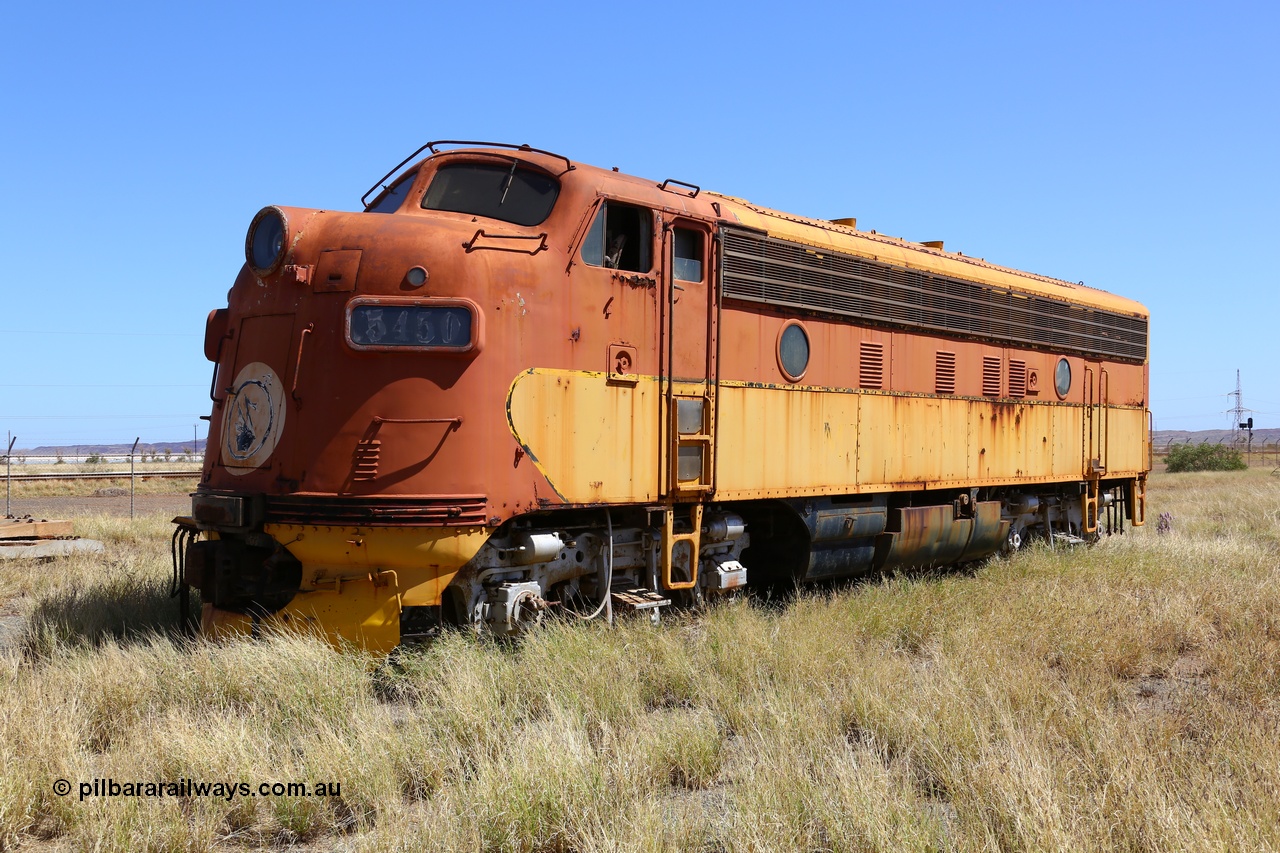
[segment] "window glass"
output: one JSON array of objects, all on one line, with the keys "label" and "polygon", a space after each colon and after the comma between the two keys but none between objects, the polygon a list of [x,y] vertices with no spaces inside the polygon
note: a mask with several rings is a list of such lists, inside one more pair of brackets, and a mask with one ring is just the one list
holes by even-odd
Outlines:
[{"label": "window glass", "polygon": [[582,247],[581,255],[584,263],[594,266],[604,266],[605,229],[606,211],[606,206],[602,205],[589,230]]},{"label": "window glass", "polygon": [[1057,395],[1061,398],[1065,398],[1070,391],[1072,378],[1070,365],[1066,358],[1060,358],[1055,371],[1055,388]]},{"label": "window glass", "polygon": [[559,184],[554,178],[520,167],[517,161],[509,165],[482,163],[452,163],[441,166],[434,176],[422,202],[423,209],[459,212],[529,226],[540,224],[550,213],[558,194]]},{"label": "window glass", "polygon": [[398,210],[408,193],[412,188],[417,174],[415,170],[394,183],[390,189],[376,199],[368,209],[368,212],[383,213],[392,213]]},{"label": "window glass", "polygon": [[810,347],[807,335],[802,326],[794,323],[785,327],[779,339],[778,348],[779,363],[785,376],[791,381],[796,381],[803,376],[808,366],[810,355]]},{"label": "window glass", "polygon": [[674,252],[673,275],[676,280],[691,282],[698,282],[702,280],[703,236],[701,232],[683,228],[674,228]]},{"label": "window glass", "polygon": [[652,214],[646,209],[607,201],[601,208],[583,243],[581,254],[583,262],[590,265],[635,272],[648,272],[652,266]]}]

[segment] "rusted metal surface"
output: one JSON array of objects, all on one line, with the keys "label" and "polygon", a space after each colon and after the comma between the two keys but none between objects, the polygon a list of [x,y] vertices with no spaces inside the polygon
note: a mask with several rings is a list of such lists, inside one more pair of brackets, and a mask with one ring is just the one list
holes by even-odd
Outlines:
[{"label": "rusted metal surface", "polygon": [[672,603],[671,599],[651,590],[624,585],[614,587],[611,592],[615,607],[621,607],[637,611],[648,610],[668,606]]},{"label": "rusted metal surface", "polygon": [[345,526],[393,526],[410,525],[439,526],[484,526],[487,522],[486,510],[487,502],[485,495],[440,495],[409,498],[291,495],[270,496],[265,503],[265,518],[269,523],[290,524],[306,523]]},{"label": "rusted metal surface", "polygon": [[877,543],[876,566],[885,569],[904,567],[931,567],[978,559],[995,553],[1004,539],[999,502],[979,502],[972,515],[962,516],[956,507],[948,505],[901,508],[898,512],[898,530],[882,534]]},{"label": "rusted metal surface", "polygon": [[[205,526],[237,538],[268,531],[304,564],[303,594],[282,612],[297,620],[340,620],[346,635],[380,643],[396,636],[400,607],[441,607],[444,587],[471,562],[492,532],[532,514],[573,507],[665,508],[694,519],[705,505],[827,496],[937,494],[935,506],[903,506],[903,525],[878,549],[885,565],[955,561],[993,550],[1004,531],[986,506],[963,518],[947,518],[954,491],[1095,482],[1138,483],[1147,471],[1147,366],[1136,337],[1117,358],[1099,358],[1094,326],[1081,327],[1071,348],[1056,349],[1048,311],[1146,328],[1146,309],[1121,297],[853,228],[775,212],[677,181],[654,181],[602,170],[521,145],[445,151],[437,154],[383,179],[400,206],[386,213],[267,208],[254,222],[284,222],[280,255],[241,270],[225,308],[209,316],[204,352],[215,361],[210,446],[200,487],[207,493],[243,495],[253,511],[241,528]],[[747,299],[740,257],[725,255],[727,227],[781,250],[768,275],[782,280],[786,263],[830,271],[825,288],[842,288],[854,266],[894,275],[921,303],[904,308],[887,303],[874,326],[848,305],[809,305],[825,297],[800,276],[785,304],[764,292]],[[425,208],[425,195],[442,166],[476,162],[506,178],[500,203],[484,215]],[[1009,311],[973,333],[952,329],[972,306],[926,322],[930,281],[993,299]],[[502,221],[510,178],[519,169],[556,184],[554,208],[534,226]],[[698,531],[665,532],[661,523],[651,530],[670,569],[673,542],[701,548]],[[781,347],[802,330],[804,362],[785,370]],[[1063,361],[1074,379],[1064,394],[1055,394],[1053,377]],[[695,557],[681,578],[662,575],[671,589],[698,578]],[[383,584],[361,581],[358,569],[396,572]],[[206,613],[209,629],[242,623],[236,616]],[[730,261],[738,298],[720,297]],[[685,423],[695,401],[703,420]]]}]

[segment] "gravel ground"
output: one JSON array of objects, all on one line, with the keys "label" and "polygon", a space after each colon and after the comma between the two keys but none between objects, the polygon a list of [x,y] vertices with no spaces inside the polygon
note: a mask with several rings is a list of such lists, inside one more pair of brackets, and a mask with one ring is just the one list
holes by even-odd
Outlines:
[{"label": "gravel ground", "polygon": [[[11,514],[16,517],[30,516],[42,519],[65,519],[89,515],[128,516],[130,511],[130,498],[126,495],[122,497],[66,496],[44,497],[14,497],[11,501]],[[189,514],[191,505],[189,495],[185,492],[178,494],[140,494],[135,496],[135,512],[139,515],[163,512],[175,516]],[[3,514],[3,506],[0,500],[0,514]]]}]

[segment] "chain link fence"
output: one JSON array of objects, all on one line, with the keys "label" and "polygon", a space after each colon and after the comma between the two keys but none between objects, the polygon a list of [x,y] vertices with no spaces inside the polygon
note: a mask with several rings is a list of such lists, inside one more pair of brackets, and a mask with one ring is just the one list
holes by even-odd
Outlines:
[{"label": "chain link fence", "polygon": [[176,454],[172,449],[144,448],[140,453],[136,441],[132,449],[125,453],[59,453],[51,455],[8,451],[0,456],[0,476],[4,478],[5,508],[4,517],[11,518],[14,483],[73,481],[129,480],[130,518],[135,517],[135,504],[138,481],[150,479],[190,479],[199,477],[205,455],[188,450]]}]

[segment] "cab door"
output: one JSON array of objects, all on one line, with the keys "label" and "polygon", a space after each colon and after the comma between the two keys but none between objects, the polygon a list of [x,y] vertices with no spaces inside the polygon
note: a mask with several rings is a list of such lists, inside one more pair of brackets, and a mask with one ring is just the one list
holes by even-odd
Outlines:
[{"label": "cab door", "polygon": [[661,324],[662,382],[660,473],[663,496],[678,501],[699,501],[714,492],[718,299],[714,271],[713,231],[703,222],[673,217],[663,222],[662,306],[665,313]]}]

